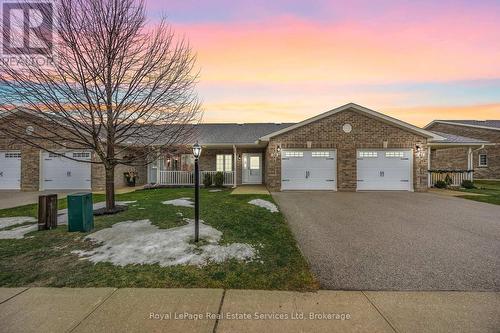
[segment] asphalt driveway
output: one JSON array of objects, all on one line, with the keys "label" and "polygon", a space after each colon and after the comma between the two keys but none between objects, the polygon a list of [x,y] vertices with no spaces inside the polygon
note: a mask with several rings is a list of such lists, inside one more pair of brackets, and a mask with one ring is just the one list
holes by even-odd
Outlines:
[{"label": "asphalt driveway", "polygon": [[345,290],[431,290],[500,291],[500,206],[425,193],[383,192],[354,193],[310,192],[280,192],[273,195],[287,219],[302,251],[310,263],[323,288]]}]

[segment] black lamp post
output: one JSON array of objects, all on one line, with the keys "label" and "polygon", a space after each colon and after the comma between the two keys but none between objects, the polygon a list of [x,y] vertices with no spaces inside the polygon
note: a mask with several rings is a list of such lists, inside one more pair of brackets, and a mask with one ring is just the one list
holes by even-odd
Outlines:
[{"label": "black lamp post", "polygon": [[195,159],[195,242],[198,242],[199,238],[199,199],[200,181],[199,176],[200,178],[199,165],[199,158],[201,154],[202,148],[197,142],[192,148],[194,157]]}]

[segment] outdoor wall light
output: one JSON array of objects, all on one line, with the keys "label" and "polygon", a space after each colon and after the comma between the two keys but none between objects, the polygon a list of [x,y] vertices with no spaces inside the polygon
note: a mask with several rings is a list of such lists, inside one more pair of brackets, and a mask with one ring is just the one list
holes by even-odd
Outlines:
[{"label": "outdoor wall light", "polygon": [[416,148],[416,155],[419,157],[423,157],[424,155],[424,151],[421,146],[417,145]]},{"label": "outdoor wall light", "polygon": [[277,147],[277,152],[280,153],[281,151],[281,147],[279,144]]}]

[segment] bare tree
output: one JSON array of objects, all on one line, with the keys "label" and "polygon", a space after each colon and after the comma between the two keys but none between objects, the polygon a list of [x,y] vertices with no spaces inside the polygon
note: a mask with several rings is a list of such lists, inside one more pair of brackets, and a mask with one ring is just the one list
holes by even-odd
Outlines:
[{"label": "bare tree", "polygon": [[[154,26],[147,25],[144,2],[131,0],[61,0],[55,5],[56,23],[54,46],[57,56],[51,67],[27,60],[24,66],[16,66],[0,61],[0,81],[6,94],[0,109],[7,114],[24,107],[42,121],[36,120],[37,131],[26,135],[26,127],[15,122],[3,127],[7,134],[28,144],[53,153],[60,149],[91,149],[99,157],[91,162],[104,165],[106,175],[106,209],[112,212],[115,208],[114,175],[116,165],[138,165],[154,159],[161,149],[166,150],[188,141],[194,127],[190,125],[199,121],[201,115],[199,102],[195,90],[198,73],[194,71],[195,57],[187,41],[183,38],[177,38],[164,19]],[[135,153],[124,158],[123,152],[131,150]],[[53,148],[49,148],[41,142],[49,142]],[[41,33],[38,37],[44,39],[45,35]]]}]

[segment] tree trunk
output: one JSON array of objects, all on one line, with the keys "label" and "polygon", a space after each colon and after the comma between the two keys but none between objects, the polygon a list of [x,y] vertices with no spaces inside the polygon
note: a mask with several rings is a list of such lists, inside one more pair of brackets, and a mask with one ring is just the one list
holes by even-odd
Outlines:
[{"label": "tree trunk", "polygon": [[115,168],[116,167],[112,166],[110,167],[106,167],[106,209],[107,211],[111,211],[115,210],[115,191],[114,176]]}]

